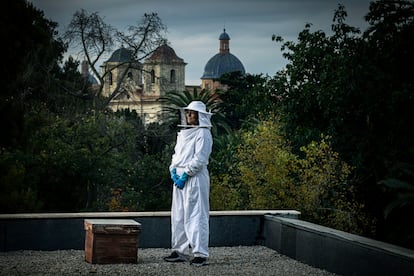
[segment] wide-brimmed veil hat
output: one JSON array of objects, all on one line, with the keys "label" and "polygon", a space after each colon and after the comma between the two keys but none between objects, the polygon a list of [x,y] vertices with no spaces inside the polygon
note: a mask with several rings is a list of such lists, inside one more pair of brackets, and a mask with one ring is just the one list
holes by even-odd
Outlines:
[{"label": "wide-brimmed veil hat", "polygon": [[[211,127],[211,123],[210,119],[213,114],[212,113],[207,111],[206,109],[206,105],[201,101],[192,101],[188,106],[180,108],[181,121],[180,125],[177,126],[182,127]],[[186,110],[190,110],[197,111],[198,113],[199,125],[197,126],[192,126],[188,125],[186,120],[185,113]]]},{"label": "wide-brimmed veil hat", "polygon": [[212,115],[212,113],[206,111],[206,105],[201,101],[193,101],[186,107],[184,107],[180,109],[189,110],[197,111],[199,112],[208,114]]}]

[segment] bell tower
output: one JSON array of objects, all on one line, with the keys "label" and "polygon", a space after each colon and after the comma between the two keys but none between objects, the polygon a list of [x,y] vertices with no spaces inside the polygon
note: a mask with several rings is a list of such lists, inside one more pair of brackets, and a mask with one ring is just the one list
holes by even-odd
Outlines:
[{"label": "bell tower", "polygon": [[165,44],[156,49],[152,55],[144,63],[144,94],[151,96],[151,95],[160,97],[171,91],[185,91],[185,63],[182,58],[179,58],[171,47]]}]

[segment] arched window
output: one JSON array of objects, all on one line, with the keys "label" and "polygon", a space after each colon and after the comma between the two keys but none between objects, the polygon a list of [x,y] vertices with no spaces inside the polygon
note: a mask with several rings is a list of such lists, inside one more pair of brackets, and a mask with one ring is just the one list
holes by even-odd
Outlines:
[{"label": "arched window", "polygon": [[155,74],[154,70],[151,70],[151,83],[155,83]]},{"label": "arched window", "polygon": [[175,83],[176,81],[176,74],[175,70],[171,70],[170,73],[170,83]]},{"label": "arched window", "polygon": [[109,86],[110,85],[114,84],[113,83],[113,79],[112,72],[109,72],[108,77]]}]

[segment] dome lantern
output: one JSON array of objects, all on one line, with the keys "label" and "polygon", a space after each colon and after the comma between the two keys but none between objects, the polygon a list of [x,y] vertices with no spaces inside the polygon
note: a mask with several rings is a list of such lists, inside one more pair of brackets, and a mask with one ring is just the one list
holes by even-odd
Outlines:
[{"label": "dome lantern", "polygon": [[226,33],[225,28],[219,38],[220,42],[220,47],[219,52],[222,53],[228,53],[230,52],[229,43],[230,38],[228,34]]},{"label": "dome lantern", "polygon": [[203,80],[209,80],[207,79],[215,80],[219,79],[223,74],[227,73],[240,71],[243,76],[245,74],[245,70],[243,65],[239,59],[234,55],[230,53],[229,46],[229,42],[230,38],[224,29],[223,33],[219,36],[220,44],[220,51],[209,60],[205,66],[203,76],[200,78]]}]

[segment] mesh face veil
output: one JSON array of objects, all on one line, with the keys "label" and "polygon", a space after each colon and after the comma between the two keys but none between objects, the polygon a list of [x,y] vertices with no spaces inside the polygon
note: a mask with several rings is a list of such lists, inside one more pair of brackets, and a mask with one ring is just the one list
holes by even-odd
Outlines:
[{"label": "mesh face veil", "polygon": [[[192,101],[187,107],[181,108],[180,109],[180,117],[181,121],[180,122],[179,127],[205,127],[210,128],[212,127],[211,123],[211,119],[212,113],[206,111],[206,107],[204,103],[200,101]],[[198,117],[199,125],[190,125],[187,123],[185,111],[187,110],[191,110],[199,112],[198,113]]]}]

